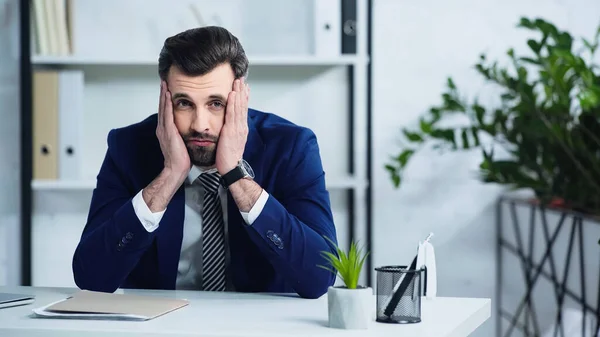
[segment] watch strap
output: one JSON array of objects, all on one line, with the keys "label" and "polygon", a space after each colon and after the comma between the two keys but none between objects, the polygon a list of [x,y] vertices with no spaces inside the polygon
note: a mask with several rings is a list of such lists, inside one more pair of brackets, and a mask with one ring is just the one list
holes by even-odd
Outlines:
[{"label": "watch strap", "polygon": [[221,181],[223,188],[227,188],[232,185],[232,184],[245,177],[245,173],[244,172],[240,166],[236,166],[236,167],[221,177]]}]

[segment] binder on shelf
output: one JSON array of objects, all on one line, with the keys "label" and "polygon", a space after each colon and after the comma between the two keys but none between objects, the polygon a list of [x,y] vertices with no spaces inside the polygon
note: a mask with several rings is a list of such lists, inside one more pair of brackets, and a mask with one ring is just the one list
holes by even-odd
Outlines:
[{"label": "binder on shelf", "polygon": [[341,9],[340,0],[314,0],[314,33],[315,43],[314,47],[316,56],[339,56],[341,51],[341,42],[340,38],[342,21],[341,20]]},{"label": "binder on shelf", "polygon": [[58,155],[57,157],[58,140],[58,72],[51,70],[36,70],[33,74],[33,152],[32,156],[33,162],[33,179],[57,179],[58,175]]},{"label": "binder on shelf", "polygon": [[83,101],[84,89],[84,76],[82,70],[64,70],[36,69],[33,75],[33,179],[38,180],[78,180],[81,176],[81,153],[80,149],[82,138]]},{"label": "binder on shelf", "polygon": [[60,55],[67,55],[71,54],[70,49],[70,43],[68,25],[67,0],[53,0],[54,7],[54,11],[53,16],[55,20],[54,30],[56,35],[57,49],[57,53]]},{"label": "binder on shelf", "polygon": [[37,52],[41,55],[46,55],[51,54],[51,51],[49,43],[50,38],[49,35],[49,26],[47,22],[46,9],[46,1],[42,0],[33,0],[32,7],[35,14],[32,18],[33,21],[35,21],[34,25],[36,29],[36,39]]},{"label": "binder on shelf", "polygon": [[79,180],[81,177],[81,160],[82,154],[80,150],[82,138],[83,118],[83,112],[84,78],[83,71],[79,70],[62,70],[59,72],[58,109],[59,118],[58,175],[59,179],[64,180]]},{"label": "binder on shelf", "polygon": [[71,54],[70,22],[69,8],[71,7],[70,0],[31,0],[32,14],[31,18],[33,31],[32,38],[35,39],[31,44],[36,47],[31,49],[38,55],[67,55]]},{"label": "binder on shelf", "polygon": [[341,15],[342,27],[340,32],[341,36],[341,54],[356,54],[357,50],[356,41],[357,17],[357,4],[356,0],[342,0]]}]

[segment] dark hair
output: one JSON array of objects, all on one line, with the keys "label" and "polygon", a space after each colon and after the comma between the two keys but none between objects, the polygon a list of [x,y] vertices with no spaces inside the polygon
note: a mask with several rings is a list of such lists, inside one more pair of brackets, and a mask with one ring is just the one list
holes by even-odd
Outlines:
[{"label": "dark hair", "polygon": [[166,39],[163,47],[160,53],[158,63],[158,72],[161,79],[166,80],[170,69],[172,65],[176,66],[185,74],[189,76],[201,76],[211,71],[217,66],[227,62],[231,65],[235,79],[247,76],[248,66],[248,61],[243,48],[238,39],[225,28],[213,26],[207,26],[207,27],[195,28],[187,30]]}]

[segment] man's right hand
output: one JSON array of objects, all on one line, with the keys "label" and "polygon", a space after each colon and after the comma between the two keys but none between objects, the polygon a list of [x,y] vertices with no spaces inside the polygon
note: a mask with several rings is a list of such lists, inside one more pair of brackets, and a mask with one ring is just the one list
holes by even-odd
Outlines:
[{"label": "man's right hand", "polygon": [[174,121],[173,108],[171,94],[168,89],[166,82],[161,81],[161,90],[158,117],[158,122],[156,132],[164,158],[164,166],[174,177],[178,177],[183,181],[187,175],[191,167],[190,158],[183,140],[176,127]]},{"label": "man's right hand", "polygon": [[143,198],[149,208],[153,212],[159,212],[164,210],[177,190],[185,180],[191,167],[191,162],[186,148],[182,138],[177,129],[174,122],[173,109],[171,95],[165,82],[161,80],[161,85],[158,115],[158,120],[156,133],[164,159],[164,169],[142,192]]}]

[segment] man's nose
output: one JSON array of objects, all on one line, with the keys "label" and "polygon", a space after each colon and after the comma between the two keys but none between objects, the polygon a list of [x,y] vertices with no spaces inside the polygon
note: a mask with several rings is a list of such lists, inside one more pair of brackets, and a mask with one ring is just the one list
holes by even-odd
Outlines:
[{"label": "man's nose", "polygon": [[203,111],[202,109],[198,109],[195,113],[194,118],[192,123],[192,127],[195,131],[200,132],[210,131],[209,115],[207,111]]}]

